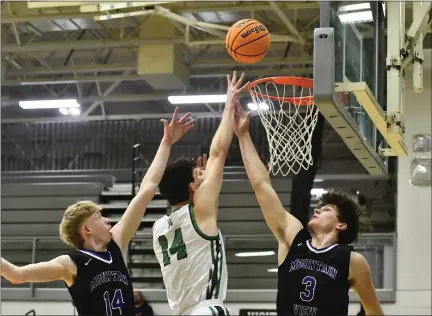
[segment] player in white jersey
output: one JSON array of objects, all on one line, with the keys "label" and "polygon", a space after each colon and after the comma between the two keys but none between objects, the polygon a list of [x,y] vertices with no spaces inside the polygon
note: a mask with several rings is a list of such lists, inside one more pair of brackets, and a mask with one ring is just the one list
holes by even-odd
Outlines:
[{"label": "player in white jersey", "polygon": [[[157,221],[153,229],[154,247],[159,261],[162,262],[161,267],[168,296],[173,314],[189,314],[188,307],[193,306],[197,303],[209,300],[210,306],[221,306],[226,295],[227,281],[227,270],[222,236],[220,232],[215,236],[207,236],[199,229],[194,216],[194,208],[192,204],[188,204]],[[210,307],[206,307],[204,314],[198,313],[200,315],[212,315]]]},{"label": "player in white jersey", "polygon": [[180,160],[167,167],[159,187],[161,194],[169,201],[173,211],[170,215],[157,220],[153,227],[153,244],[155,253],[161,267],[169,304],[173,315],[229,315],[229,310],[223,306],[227,287],[227,270],[222,236],[217,225],[217,219],[218,201],[223,179],[223,170],[229,147],[232,141],[236,107],[240,94],[247,89],[247,83],[241,87],[244,73],[238,81],[235,71],[232,77],[228,76],[227,99],[221,122],[214,136],[211,144],[208,162],[205,156],[196,161],[190,160]]}]

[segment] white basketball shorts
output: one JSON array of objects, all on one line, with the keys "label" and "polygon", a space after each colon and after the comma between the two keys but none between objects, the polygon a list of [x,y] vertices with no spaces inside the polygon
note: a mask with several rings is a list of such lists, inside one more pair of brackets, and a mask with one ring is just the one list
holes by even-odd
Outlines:
[{"label": "white basketball shorts", "polygon": [[206,315],[213,316],[227,316],[231,315],[231,314],[230,310],[223,305],[223,301],[219,300],[205,300],[186,310],[182,315],[197,315],[208,316]]}]

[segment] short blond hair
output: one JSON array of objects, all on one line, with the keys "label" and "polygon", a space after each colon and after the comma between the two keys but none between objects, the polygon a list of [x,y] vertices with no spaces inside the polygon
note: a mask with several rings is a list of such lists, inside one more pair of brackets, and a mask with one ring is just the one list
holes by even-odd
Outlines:
[{"label": "short blond hair", "polygon": [[84,241],[80,233],[80,229],[83,222],[92,215],[100,211],[99,206],[95,203],[91,201],[81,201],[72,205],[67,208],[64,214],[59,228],[60,238],[67,244],[76,248],[83,248]]}]

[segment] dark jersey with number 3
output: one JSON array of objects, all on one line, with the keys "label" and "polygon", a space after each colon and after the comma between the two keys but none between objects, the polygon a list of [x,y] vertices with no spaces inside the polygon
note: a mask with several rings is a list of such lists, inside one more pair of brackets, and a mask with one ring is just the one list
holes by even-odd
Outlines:
[{"label": "dark jersey with number 3", "polygon": [[295,237],[285,260],[278,268],[278,284],[277,307],[278,315],[327,316],[339,316],[348,314],[348,305],[349,301],[348,292],[350,287],[348,279],[349,275],[350,255],[352,250],[352,246],[335,244],[324,248],[318,249],[313,247],[311,243],[311,236],[307,230],[303,229]]},{"label": "dark jersey with number 3", "polygon": [[74,306],[75,306],[79,316],[117,316],[121,315],[130,316],[135,315],[133,288],[125,262],[120,249],[112,239],[107,248],[107,252],[96,252],[78,249],[68,254],[75,263],[77,267],[77,275],[73,285],[68,289],[72,297]]}]

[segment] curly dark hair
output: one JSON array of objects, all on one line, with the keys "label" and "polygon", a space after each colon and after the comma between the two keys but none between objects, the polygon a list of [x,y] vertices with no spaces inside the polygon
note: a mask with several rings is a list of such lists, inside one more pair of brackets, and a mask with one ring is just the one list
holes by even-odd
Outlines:
[{"label": "curly dark hair", "polygon": [[319,205],[335,205],[337,209],[339,222],[347,224],[347,229],[339,232],[338,237],[338,244],[350,244],[357,240],[359,233],[369,231],[370,227],[370,218],[365,207],[360,205],[356,202],[346,193],[342,191],[331,189],[319,197]]},{"label": "curly dark hair", "polygon": [[189,190],[189,184],[194,182],[193,171],[196,166],[196,161],[192,160],[184,159],[180,159],[169,165],[166,169],[159,185],[159,189],[161,194],[166,198],[171,205],[176,205],[183,202],[188,201],[190,193]]}]

